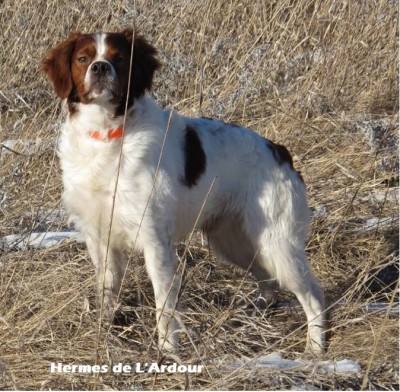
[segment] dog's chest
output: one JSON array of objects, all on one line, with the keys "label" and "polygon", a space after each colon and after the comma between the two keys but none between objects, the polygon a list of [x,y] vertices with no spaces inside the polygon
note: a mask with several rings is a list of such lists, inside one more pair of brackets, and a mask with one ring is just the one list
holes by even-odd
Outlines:
[{"label": "dog's chest", "polygon": [[117,177],[118,165],[118,158],[119,158],[117,146],[112,146],[102,142],[96,143],[91,143],[91,141],[86,141],[77,145],[69,144],[68,148],[60,148],[60,157],[63,174],[64,185],[67,187],[84,188],[91,193],[103,193],[112,189]]},{"label": "dog's chest", "polygon": [[151,171],[148,166],[142,164],[143,156],[137,156],[132,150],[130,142],[126,141],[122,150],[118,141],[107,142],[86,140],[71,140],[66,138],[61,140],[59,148],[59,155],[63,176],[64,189],[63,200],[69,210],[71,218],[81,230],[85,230],[89,227],[96,227],[100,230],[109,231],[109,219],[113,210],[113,236],[122,240],[128,232],[132,236],[141,216],[150,192],[143,184],[153,184],[149,180]]}]

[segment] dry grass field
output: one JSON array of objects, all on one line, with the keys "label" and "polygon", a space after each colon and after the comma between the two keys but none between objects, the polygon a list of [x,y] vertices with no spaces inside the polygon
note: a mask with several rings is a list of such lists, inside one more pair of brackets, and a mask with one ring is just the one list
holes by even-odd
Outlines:
[{"label": "dry grass field", "polygon": [[[280,301],[292,301],[273,312],[251,306],[258,296],[256,283],[240,270],[216,263],[206,244],[197,239],[188,244],[187,265],[182,303],[185,312],[184,321],[193,334],[182,336],[181,362],[187,364],[205,364],[205,370],[198,375],[164,374],[55,374],[50,373],[50,362],[70,364],[102,364],[168,361],[160,357],[154,343],[155,320],[153,295],[141,254],[131,254],[128,275],[124,284],[121,309],[112,329],[99,328],[94,310],[95,288],[94,271],[83,244],[70,240],[46,249],[25,248],[17,250],[4,246],[0,249],[0,390],[112,390],[191,389],[202,390],[278,390],[296,388],[324,390],[398,390],[398,295],[398,3],[390,0],[166,0],[69,0],[4,0],[0,2],[0,238],[10,234],[67,230],[67,223],[60,202],[62,186],[55,148],[62,116],[60,103],[39,68],[45,51],[73,31],[113,31],[135,24],[158,49],[163,65],[156,78],[152,93],[161,106],[172,106],[186,115],[215,117],[250,127],[269,139],[287,146],[306,182],[314,218],[307,248],[310,262],[323,287],[330,307],[329,340],[324,360],[356,360],[363,370],[358,373],[322,373],[312,367],[297,369],[268,369],[256,366],[228,367],[236,360],[278,352],[287,359],[299,358],[305,345],[305,316],[286,291],[281,293]],[[366,305],[384,304],[377,310]]]}]

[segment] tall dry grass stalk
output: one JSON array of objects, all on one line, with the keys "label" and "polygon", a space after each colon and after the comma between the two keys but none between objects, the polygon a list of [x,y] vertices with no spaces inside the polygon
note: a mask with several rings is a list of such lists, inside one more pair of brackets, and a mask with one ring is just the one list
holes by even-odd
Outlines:
[{"label": "tall dry grass stalk", "polygon": [[[377,302],[397,304],[396,283],[398,279],[398,3],[389,0],[353,1],[328,0],[234,1],[136,1],[134,6],[129,0],[61,1],[4,0],[0,5],[2,55],[0,63],[0,142],[19,140],[0,149],[0,237],[14,233],[66,229],[66,217],[49,213],[60,208],[61,179],[55,149],[61,117],[60,104],[38,69],[45,51],[73,31],[117,30],[134,22],[159,50],[163,66],[156,79],[153,94],[161,105],[171,105],[184,114],[217,117],[253,128],[263,135],[288,147],[307,184],[314,219],[308,247],[309,259],[326,292],[331,307],[330,339],[325,359],[354,359],[364,367],[362,376],[315,374],[311,371],[245,369],[231,373],[216,365],[220,361],[278,351],[293,359],[304,347],[304,315],[294,307],[277,310],[274,315],[252,306],[258,297],[255,283],[240,270],[215,263],[207,247],[200,241],[192,241],[185,255],[186,269],[183,294],[184,322],[193,335],[183,337],[181,360],[185,363],[205,363],[208,371],[189,379],[190,389],[285,389],[304,383],[323,389],[398,389],[398,318],[391,312],[364,312],[363,306]],[[180,389],[187,382],[181,374],[116,376],[109,373],[96,379],[86,374],[49,374],[49,362],[74,364],[94,363],[98,321],[93,310],[95,290],[94,271],[84,246],[68,241],[50,249],[0,250],[0,389]],[[100,360],[104,363],[152,362],[157,356],[154,340],[154,304],[152,290],[140,255],[132,255],[123,290],[119,318],[108,334],[101,330]]]}]

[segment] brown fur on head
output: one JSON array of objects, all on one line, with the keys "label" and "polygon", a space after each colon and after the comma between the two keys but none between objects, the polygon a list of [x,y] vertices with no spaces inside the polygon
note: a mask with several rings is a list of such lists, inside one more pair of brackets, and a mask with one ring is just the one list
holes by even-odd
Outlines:
[{"label": "brown fur on head", "polygon": [[71,33],[69,37],[48,52],[42,63],[42,70],[46,73],[54,88],[58,96],[63,99],[67,98],[70,94],[73,87],[71,73],[71,58],[75,48],[76,41],[81,37],[81,33]]},{"label": "brown fur on head", "polygon": [[[111,64],[116,75],[115,81],[111,79],[109,88],[113,95],[112,102],[118,105],[117,114],[124,108],[127,95],[129,107],[134,99],[140,97],[151,88],[155,70],[159,68],[160,64],[156,57],[157,50],[146,41],[144,37],[136,33],[130,28],[117,33],[105,33],[105,50],[101,58]],[[48,52],[42,63],[43,70],[51,81],[58,96],[63,99],[68,98],[69,103],[79,102],[86,103],[91,103],[91,85],[87,83],[87,76],[93,63],[98,60],[98,35],[92,34],[72,33],[67,39]],[[133,38],[133,54],[131,63],[131,56],[132,40]],[[129,73],[131,77],[130,81],[129,96],[128,89]]]},{"label": "brown fur on head", "polygon": [[134,38],[134,46],[132,66],[131,87],[131,94],[135,99],[144,94],[145,91],[151,89],[154,73],[161,65],[161,64],[156,57],[157,51],[151,44],[149,44],[143,36],[135,32],[135,34],[132,29],[126,29],[121,32],[126,38],[131,45],[133,36]]}]

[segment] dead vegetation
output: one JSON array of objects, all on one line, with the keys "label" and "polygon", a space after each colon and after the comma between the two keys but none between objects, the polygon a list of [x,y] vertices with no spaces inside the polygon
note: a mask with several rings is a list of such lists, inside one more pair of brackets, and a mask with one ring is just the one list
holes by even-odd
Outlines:
[{"label": "dead vegetation", "polygon": [[[247,367],[232,372],[217,364],[246,356],[251,358],[278,350],[285,358],[296,358],[304,347],[304,314],[293,307],[281,309],[272,314],[251,307],[257,296],[256,284],[240,270],[214,263],[206,247],[195,241],[189,247],[186,285],[182,296],[186,326],[195,334],[183,337],[182,363],[204,363],[208,370],[189,378],[189,389],[258,390],[292,388],[398,390],[398,318],[390,309],[397,306],[398,258],[398,123],[397,2],[388,0],[354,1],[327,0],[235,1],[134,1],[86,0],[60,1],[4,0],[0,5],[2,59],[0,63],[1,144],[0,169],[0,236],[23,232],[65,229],[66,218],[45,218],[52,210],[60,208],[61,177],[54,149],[61,119],[60,105],[38,68],[45,50],[66,37],[70,31],[116,30],[134,23],[158,47],[163,66],[156,79],[153,94],[162,105],[169,105],[186,114],[218,117],[253,128],[261,134],[288,147],[307,184],[310,204],[315,214],[308,249],[310,261],[325,290],[330,308],[330,339],[325,359],[354,359],[362,365],[361,375],[322,374],[307,370],[269,370]],[[98,330],[94,308],[94,272],[84,247],[71,241],[48,249],[0,250],[0,390],[68,389],[182,389],[187,381],[183,375],[121,375],[49,374],[50,362],[73,364],[154,362],[159,359],[153,340],[155,328],[153,294],[139,254],[131,257],[129,277],[125,282],[120,316],[111,330]],[[362,307],[375,302],[390,304],[384,312],[365,312]],[[11,146],[5,141],[21,140]]]}]

